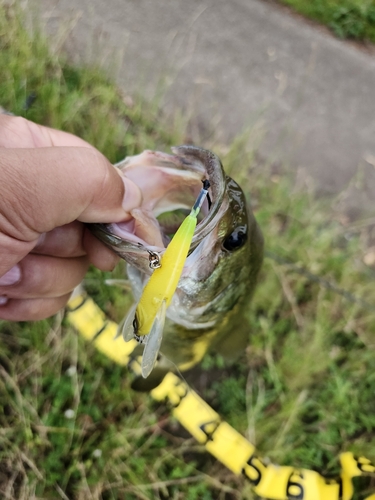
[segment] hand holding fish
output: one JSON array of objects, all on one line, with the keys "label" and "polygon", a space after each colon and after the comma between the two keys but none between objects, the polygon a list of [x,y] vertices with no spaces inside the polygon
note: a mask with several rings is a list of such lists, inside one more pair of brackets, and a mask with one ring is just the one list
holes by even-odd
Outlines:
[{"label": "hand holding fish", "polygon": [[13,321],[36,320],[52,315],[65,305],[73,289],[82,280],[90,263],[103,270],[111,270],[117,262],[117,257],[88,231],[83,223],[90,222],[117,222],[131,220],[130,211],[141,203],[141,191],[132,181],[121,176],[101,153],[81,139],[70,134],[40,126],[22,118],[0,114],[0,318]]}]

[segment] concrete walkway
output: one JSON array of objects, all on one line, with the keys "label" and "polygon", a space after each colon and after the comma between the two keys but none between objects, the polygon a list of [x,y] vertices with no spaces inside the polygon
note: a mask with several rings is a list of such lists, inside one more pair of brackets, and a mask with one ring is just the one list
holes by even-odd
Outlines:
[{"label": "concrete walkway", "polygon": [[203,135],[214,129],[222,139],[229,140],[250,124],[265,134],[260,149],[262,155],[272,161],[280,161],[294,167],[305,167],[323,191],[336,193],[344,187],[360,167],[365,172],[367,195],[375,201],[375,58],[347,43],[342,42],[266,1],[256,0],[33,0],[28,7],[34,10],[37,6],[51,33],[62,28],[71,56],[104,63],[119,60],[117,77],[120,84],[130,92],[139,91],[151,97],[162,75],[169,74],[165,104],[170,109],[180,108],[186,116],[191,117]]}]

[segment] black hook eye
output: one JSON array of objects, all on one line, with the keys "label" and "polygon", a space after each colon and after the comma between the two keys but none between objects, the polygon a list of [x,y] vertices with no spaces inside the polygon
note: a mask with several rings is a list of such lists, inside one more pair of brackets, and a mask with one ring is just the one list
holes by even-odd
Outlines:
[{"label": "black hook eye", "polygon": [[[208,179],[203,179],[205,180],[202,180],[203,185],[203,189],[207,190],[209,189],[211,185]],[[207,197],[208,209],[210,210],[212,203],[209,193],[207,193]]]},{"label": "black hook eye", "polygon": [[247,235],[246,228],[242,226],[242,227],[237,228],[228,236],[226,238],[223,243],[224,250],[225,249],[229,251],[233,251],[236,250],[240,248],[246,243],[247,239]]}]

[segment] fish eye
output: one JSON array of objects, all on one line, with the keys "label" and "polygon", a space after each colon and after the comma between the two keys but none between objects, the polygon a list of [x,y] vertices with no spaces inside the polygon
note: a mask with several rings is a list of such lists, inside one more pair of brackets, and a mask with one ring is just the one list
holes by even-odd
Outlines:
[{"label": "fish eye", "polygon": [[243,227],[239,227],[241,228],[237,228],[228,236],[227,236],[223,243],[224,250],[225,249],[229,251],[233,251],[236,250],[240,248],[246,243],[247,237],[246,229]]}]

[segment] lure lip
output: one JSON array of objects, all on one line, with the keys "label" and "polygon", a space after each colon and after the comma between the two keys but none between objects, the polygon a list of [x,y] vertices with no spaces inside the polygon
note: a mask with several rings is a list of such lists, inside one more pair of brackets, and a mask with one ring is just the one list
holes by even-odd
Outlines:
[{"label": "lure lip", "polygon": [[[208,150],[198,147],[190,145],[173,146],[171,149],[175,156],[176,168],[185,169],[193,173],[197,174],[197,181],[206,179],[210,182],[211,200],[210,209],[197,226],[192,240],[190,248],[192,252],[200,243],[203,239],[215,229],[218,219],[221,215],[228,208],[225,202],[225,196],[226,176],[220,160],[217,155]],[[88,226],[95,236],[97,237],[113,250],[122,258],[142,272],[148,275],[152,274],[153,269],[149,267],[150,258],[149,260],[150,252],[161,255],[165,252],[165,248],[149,245],[144,245],[140,243],[123,238],[116,233],[116,224],[101,224],[89,224]],[[119,165],[124,168],[131,162],[130,157]],[[162,153],[156,153],[156,158],[158,154],[162,155]],[[180,164],[179,168],[176,163]]]}]

